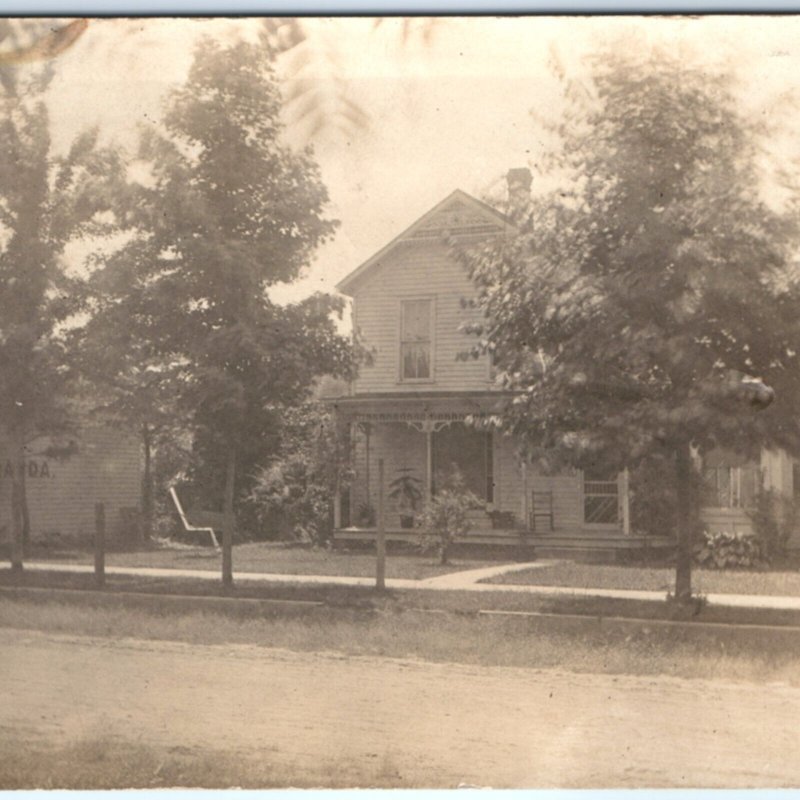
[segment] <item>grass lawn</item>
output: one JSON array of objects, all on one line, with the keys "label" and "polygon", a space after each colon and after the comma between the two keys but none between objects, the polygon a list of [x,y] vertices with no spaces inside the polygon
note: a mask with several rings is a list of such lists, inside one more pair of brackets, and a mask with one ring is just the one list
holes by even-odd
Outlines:
[{"label": "grass lawn", "polygon": [[[666,592],[674,590],[674,579],[675,571],[673,567],[654,567],[580,564],[566,561],[555,564],[515,572],[485,580],[484,583],[615,589],[649,590]],[[693,573],[693,588],[700,593],[721,593],[792,596],[800,596],[800,570],[783,572],[738,570],[734,571],[719,571],[695,569]]]},{"label": "grass lawn", "polygon": [[211,612],[164,611],[115,607],[89,607],[61,602],[0,599],[0,627],[100,637],[169,640],[200,644],[243,644],[310,652],[333,651],[347,654],[421,659],[430,661],[532,668],[552,668],[574,672],[652,675],[754,681],[780,681],[800,686],[800,636],[777,640],[753,630],[716,632],[698,628],[689,636],[683,627],[643,627],[633,631],[599,629],[574,631],[535,626],[523,618],[421,612],[403,608],[390,598],[368,615],[343,614],[329,607],[303,616],[254,618]]},{"label": "grass lawn", "polygon": [[[376,561],[374,552],[315,549],[310,547],[287,546],[273,543],[248,543],[235,546],[233,557],[234,571],[306,575],[323,575],[353,577],[370,577],[375,575]],[[208,547],[194,547],[177,545],[171,548],[155,548],[132,552],[108,552],[105,563],[110,566],[188,569],[220,572],[221,568],[221,554]],[[454,572],[499,564],[497,561],[474,560],[454,558],[448,566],[439,566],[434,555],[414,553],[390,553],[386,562],[386,577],[417,580]],[[93,564],[93,554],[89,551],[42,551],[32,555],[31,560],[52,560],[61,563]]]}]

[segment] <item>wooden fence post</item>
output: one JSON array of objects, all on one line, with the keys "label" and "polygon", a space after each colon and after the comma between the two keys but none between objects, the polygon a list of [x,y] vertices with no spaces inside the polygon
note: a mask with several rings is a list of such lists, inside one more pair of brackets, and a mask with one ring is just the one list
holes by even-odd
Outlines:
[{"label": "wooden fence post", "polygon": [[95,524],[94,547],[95,583],[98,588],[103,588],[105,584],[105,508],[103,503],[95,503]]},{"label": "wooden fence post", "polygon": [[384,463],[383,459],[379,459],[378,464],[378,491],[377,514],[377,526],[376,549],[377,558],[376,571],[376,590],[381,591],[385,590],[385,562],[386,554],[384,500]]}]

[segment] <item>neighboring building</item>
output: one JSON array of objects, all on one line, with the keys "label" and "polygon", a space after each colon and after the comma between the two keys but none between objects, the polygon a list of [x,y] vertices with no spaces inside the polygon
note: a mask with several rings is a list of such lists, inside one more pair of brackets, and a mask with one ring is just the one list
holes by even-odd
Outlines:
[{"label": "neighboring building", "polygon": [[[610,475],[575,472],[553,476],[541,474],[530,464],[521,463],[512,438],[470,427],[469,417],[498,414],[509,397],[495,387],[489,357],[463,358],[475,340],[460,330],[462,324],[479,319],[480,312],[467,302],[475,291],[464,269],[452,255],[449,239],[468,244],[514,231],[505,215],[458,189],[340,282],[337,288],[352,299],[353,329],[372,357],[346,395],[333,400],[340,424],[348,428],[353,440],[356,476],[353,485],[335,504],[336,540],[361,539],[373,536],[378,492],[378,461],[383,459],[387,489],[397,479],[409,479],[422,495],[417,502],[391,501],[386,507],[388,539],[414,540],[413,510],[435,493],[437,481],[455,466],[484,506],[474,511],[469,542],[536,545],[539,551],[610,550],[669,545],[671,540],[640,536],[630,529],[627,474]],[[720,483],[714,524],[726,518],[744,526],[748,477],[729,505],[722,462],[716,468]],[[784,456],[767,457],[767,478],[791,493],[791,471]],[[509,193],[512,200],[530,189],[530,174],[526,169],[509,172]]]},{"label": "neighboring building", "polygon": [[[91,542],[95,527],[95,503],[104,503],[108,544],[122,544],[137,539],[142,472],[141,446],[136,439],[119,431],[106,428],[84,429],[79,435],[59,437],[57,441],[44,436],[28,442],[26,460],[24,465],[32,542]],[[0,542],[9,541],[12,528],[11,495],[11,479],[13,471],[21,467],[12,460],[5,444],[0,440]]]},{"label": "neighboring building", "polygon": [[[708,530],[717,531],[752,532],[751,514],[755,508],[757,495],[761,488],[771,489],[780,497],[795,500],[800,489],[800,471],[797,463],[784,452],[763,450],[759,462],[750,461],[735,454],[723,451],[715,451],[708,454],[699,462],[705,490],[702,518]],[[800,547],[800,532],[795,532],[789,543],[792,548]]]}]

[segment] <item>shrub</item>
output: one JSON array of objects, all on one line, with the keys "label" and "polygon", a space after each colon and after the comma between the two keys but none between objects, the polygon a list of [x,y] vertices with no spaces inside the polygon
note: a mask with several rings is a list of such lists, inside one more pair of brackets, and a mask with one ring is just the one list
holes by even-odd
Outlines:
[{"label": "shrub", "polygon": [[750,514],[754,532],[761,546],[762,557],[771,564],[785,560],[788,554],[788,543],[798,521],[798,506],[793,500],[778,495],[770,489],[760,491],[757,497],[756,506]]},{"label": "shrub", "polygon": [[327,487],[318,483],[308,469],[309,465],[300,453],[282,459],[277,463],[258,472],[250,498],[262,507],[260,517],[264,522],[268,519],[267,512],[276,511],[285,517],[295,538],[319,543],[326,538],[330,527],[329,514],[331,495]]},{"label": "shrub", "polygon": [[[248,500],[262,526],[287,527],[295,538],[321,544],[328,540],[332,530],[332,508],[336,489],[346,487],[352,476],[349,464],[349,444],[337,437],[334,423],[329,412],[319,405],[310,404],[298,408],[285,410],[281,449],[272,463],[258,470]],[[284,521],[280,524],[276,523],[276,516]]]},{"label": "shrub", "polygon": [[763,565],[764,561],[761,542],[755,534],[740,532],[725,531],[711,532],[705,531],[702,536],[702,541],[697,545],[694,556],[694,560],[699,566],[714,569],[730,569],[756,567]]},{"label": "shrub", "polygon": [[441,565],[448,564],[448,550],[454,539],[469,532],[470,528],[468,512],[481,505],[479,498],[465,487],[463,477],[456,471],[442,486],[425,506],[418,523],[424,535],[420,539],[422,550],[438,549]]}]

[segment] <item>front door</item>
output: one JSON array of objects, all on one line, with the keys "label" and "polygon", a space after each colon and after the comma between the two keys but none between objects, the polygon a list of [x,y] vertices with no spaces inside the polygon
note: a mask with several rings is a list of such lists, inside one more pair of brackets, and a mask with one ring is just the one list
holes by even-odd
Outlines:
[{"label": "front door", "polygon": [[433,491],[435,495],[437,486],[447,485],[456,470],[460,474],[467,489],[472,492],[484,503],[493,503],[492,437],[490,433],[475,430],[460,424],[453,424],[433,434],[432,448],[433,464]]}]

